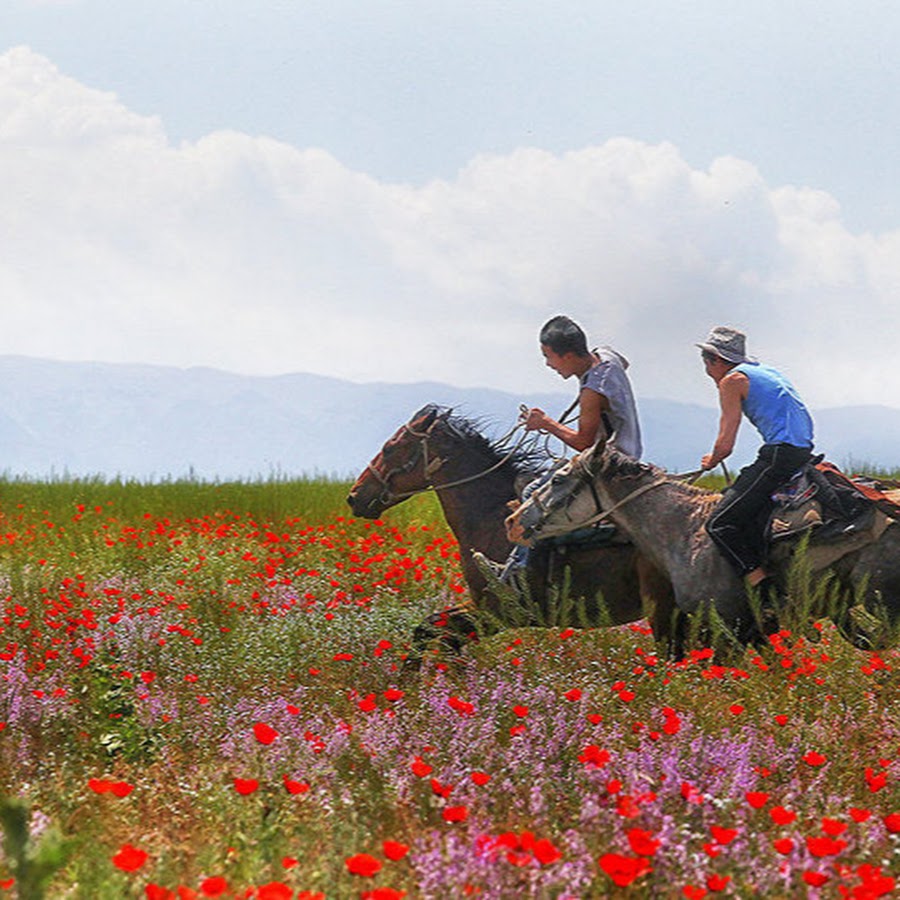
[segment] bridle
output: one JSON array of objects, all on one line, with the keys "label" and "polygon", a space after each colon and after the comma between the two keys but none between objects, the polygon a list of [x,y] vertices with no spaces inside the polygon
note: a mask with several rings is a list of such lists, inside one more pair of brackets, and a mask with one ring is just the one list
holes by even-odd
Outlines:
[{"label": "bridle", "polygon": [[[484,470],[468,476],[440,484],[434,484],[433,476],[449,461],[449,457],[442,457],[431,452],[429,442],[437,425],[446,420],[439,416],[423,431],[417,431],[411,423],[404,424],[397,435],[407,434],[418,441],[417,450],[406,462],[383,473],[371,462],[367,465],[367,469],[382,488],[382,492],[378,499],[382,505],[389,506],[416,495],[430,491],[443,491],[470,483],[485,477],[505,465],[519,450],[527,437],[525,431],[515,445],[499,460]],[[391,482],[397,475],[408,474],[417,468],[421,461],[425,482],[424,487],[404,492],[395,492],[391,487]],[[498,440],[498,444],[504,444],[524,424],[520,421],[504,436]]]}]

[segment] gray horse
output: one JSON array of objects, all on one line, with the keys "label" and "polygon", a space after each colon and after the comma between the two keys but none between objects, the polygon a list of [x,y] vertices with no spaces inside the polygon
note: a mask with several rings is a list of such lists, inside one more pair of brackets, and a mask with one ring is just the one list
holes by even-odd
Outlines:
[{"label": "gray horse", "polygon": [[[508,535],[516,542],[528,544],[532,540],[566,532],[602,517],[616,524],[638,549],[671,580],[678,607],[688,615],[713,608],[722,622],[742,643],[759,640],[751,601],[742,582],[707,535],[704,525],[721,495],[677,480],[653,465],[635,461],[601,442],[576,457],[507,519]],[[853,537],[818,547],[810,542],[807,565],[822,589],[810,591],[821,607],[804,610],[815,618],[830,616],[847,639],[863,649],[890,642],[900,617],[900,523],[876,509],[871,528]],[[857,600],[880,621],[878,638],[859,626],[857,613],[850,613]],[[787,559],[780,561],[782,576]]]}]

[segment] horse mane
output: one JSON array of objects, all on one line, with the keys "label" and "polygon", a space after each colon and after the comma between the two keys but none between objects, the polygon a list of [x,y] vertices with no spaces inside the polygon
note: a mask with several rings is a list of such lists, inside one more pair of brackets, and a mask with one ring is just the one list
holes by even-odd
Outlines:
[{"label": "horse mane", "polygon": [[721,499],[721,493],[686,482],[667,473],[665,469],[648,462],[636,460],[608,444],[603,452],[601,470],[604,475],[625,479],[641,479],[652,478],[665,480],[673,491],[695,508],[696,514],[705,519]]},{"label": "horse mane", "polygon": [[431,417],[442,420],[445,430],[463,443],[470,450],[482,456],[485,460],[486,465],[494,465],[506,459],[506,464],[512,466],[515,475],[535,474],[547,466],[547,456],[537,448],[531,440],[515,447],[509,436],[504,439],[490,439],[484,433],[484,429],[492,424],[488,419],[462,416],[452,408],[433,403],[425,406],[413,418],[413,422],[425,417]]}]

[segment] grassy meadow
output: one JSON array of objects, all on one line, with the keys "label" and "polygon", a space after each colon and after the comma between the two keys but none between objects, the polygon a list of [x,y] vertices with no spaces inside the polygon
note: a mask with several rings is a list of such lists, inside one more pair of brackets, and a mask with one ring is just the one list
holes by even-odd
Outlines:
[{"label": "grassy meadow", "polygon": [[0,898],[150,898],[521,898],[881,897],[894,895],[900,882],[900,654],[854,650],[826,622],[778,635],[764,652],[749,651],[726,667],[701,647],[677,665],[657,656],[646,623],[591,632],[564,627],[507,631],[472,644],[461,664],[430,655],[416,674],[404,667],[414,625],[464,595],[456,546],[433,495],[416,497],[374,522],[354,520],[343,502],[349,485],[325,480],[209,484],[0,480],[0,823]]}]

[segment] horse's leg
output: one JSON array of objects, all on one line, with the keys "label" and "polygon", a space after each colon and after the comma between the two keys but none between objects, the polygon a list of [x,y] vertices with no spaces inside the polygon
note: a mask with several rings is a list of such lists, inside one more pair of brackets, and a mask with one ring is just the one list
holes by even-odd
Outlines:
[{"label": "horse's leg", "polygon": [[686,656],[689,619],[676,603],[674,590],[668,577],[643,557],[637,556],[635,563],[637,569],[641,596],[656,644],[667,658],[677,661],[682,659]]}]

